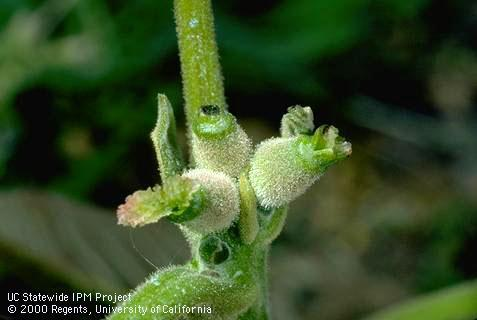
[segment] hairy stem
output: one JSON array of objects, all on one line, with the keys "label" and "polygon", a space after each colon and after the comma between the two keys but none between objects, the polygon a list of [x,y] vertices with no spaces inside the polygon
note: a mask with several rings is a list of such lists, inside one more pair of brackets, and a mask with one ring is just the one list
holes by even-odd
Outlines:
[{"label": "hairy stem", "polygon": [[262,250],[262,254],[259,258],[260,270],[259,269],[260,291],[260,297],[258,302],[259,304],[257,309],[257,315],[256,320],[269,320],[269,304],[268,281],[268,246]]},{"label": "hairy stem", "polygon": [[[186,115],[189,129],[191,128],[202,107],[218,106],[223,110],[227,109],[224,93],[223,79],[219,62],[218,51],[215,39],[214,23],[211,0],[174,0],[174,7],[181,64]],[[258,249],[261,253],[247,256],[246,261],[233,257],[230,263],[237,266],[243,263],[253,267],[259,289],[259,294],[251,307],[240,319],[255,320],[269,320],[268,311],[267,257],[268,247]]]},{"label": "hairy stem", "polygon": [[216,105],[226,108],[223,85],[223,79],[219,62],[218,51],[215,39],[214,22],[212,9],[210,0],[174,0],[174,7],[182,73],[186,115],[189,127],[201,106]]}]

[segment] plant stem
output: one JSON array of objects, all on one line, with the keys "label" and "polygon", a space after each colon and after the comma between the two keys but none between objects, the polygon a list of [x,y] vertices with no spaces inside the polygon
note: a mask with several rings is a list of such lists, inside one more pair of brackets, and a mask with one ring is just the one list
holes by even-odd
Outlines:
[{"label": "plant stem", "polygon": [[260,304],[259,315],[258,319],[263,320],[269,320],[269,304],[268,281],[268,245],[266,248],[262,250],[262,254],[259,259],[259,267],[260,285],[261,289],[260,296]]},{"label": "plant stem", "polygon": [[264,248],[256,248],[257,250],[250,262],[253,266],[256,274],[256,279],[259,290],[257,299],[247,312],[239,316],[238,320],[269,320],[270,318],[269,312],[268,281],[268,255],[269,247],[267,246]]},{"label": "plant stem", "polygon": [[[223,79],[219,62],[218,51],[215,38],[214,23],[211,0],[174,0],[174,6],[182,74],[186,116],[189,129],[202,106],[216,105],[224,109],[227,108],[224,94]],[[268,250],[268,242],[264,248],[260,246],[251,251],[256,253],[248,255],[241,258],[233,257],[230,263],[238,266],[243,263],[253,268],[259,290],[259,296],[247,312],[238,318],[245,320],[269,320],[268,309],[268,274],[267,270]],[[199,239],[196,243],[192,243],[191,248],[197,247]],[[193,254],[198,250],[192,249]],[[242,244],[245,249],[248,245]],[[257,245],[258,242],[251,246]]]},{"label": "plant stem", "polygon": [[226,106],[223,85],[223,79],[219,62],[218,51],[215,38],[214,23],[213,14],[210,0],[174,0],[174,6],[182,74],[186,116],[189,127],[200,107],[207,105],[217,105],[225,108]]}]

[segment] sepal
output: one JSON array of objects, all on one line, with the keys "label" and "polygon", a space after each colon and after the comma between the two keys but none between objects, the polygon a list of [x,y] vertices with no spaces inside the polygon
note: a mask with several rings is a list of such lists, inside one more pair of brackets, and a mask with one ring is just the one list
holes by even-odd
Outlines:
[{"label": "sepal", "polygon": [[241,175],[239,180],[240,202],[240,209],[239,224],[238,222],[240,236],[242,240],[245,244],[251,244],[255,239],[259,229],[259,226],[257,214],[257,199],[253,189],[248,178],[248,171],[244,171]]}]

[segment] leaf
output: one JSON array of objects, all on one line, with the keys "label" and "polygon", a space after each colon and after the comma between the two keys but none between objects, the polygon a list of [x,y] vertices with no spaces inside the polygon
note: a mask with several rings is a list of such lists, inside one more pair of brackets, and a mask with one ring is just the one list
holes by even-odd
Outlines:
[{"label": "leaf", "polygon": [[420,297],[412,299],[409,301],[389,308],[364,319],[365,320],[475,320],[477,317],[477,280],[474,280]]},{"label": "leaf", "polygon": [[159,94],[158,97],[158,117],[156,126],[152,132],[151,137],[155,149],[162,181],[164,181],[169,177],[181,173],[185,166],[176,139],[176,129],[175,120],[172,107],[169,101],[165,95]]},{"label": "leaf", "polygon": [[[69,200],[59,195],[31,190],[16,190],[0,193],[0,219],[0,247],[19,257],[28,259],[49,271],[53,271],[66,282],[78,288],[108,292],[121,292],[134,287],[155,269],[150,263],[159,267],[174,262],[183,262],[187,256],[185,248],[179,244],[182,238],[171,224],[156,224],[133,231],[117,225],[113,210],[108,211],[95,208]],[[161,250],[156,250],[159,243]]]}]

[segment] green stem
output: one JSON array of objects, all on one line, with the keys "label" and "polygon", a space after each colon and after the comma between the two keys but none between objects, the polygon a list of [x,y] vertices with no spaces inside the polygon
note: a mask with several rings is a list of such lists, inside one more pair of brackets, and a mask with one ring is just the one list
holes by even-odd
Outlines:
[{"label": "green stem", "polygon": [[[202,106],[220,106],[224,111],[227,107],[224,94],[223,79],[219,62],[218,51],[215,39],[214,23],[211,0],[174,0],[174,6],[182,74],[186,116],[189,129],[190,129]],[[259,296],[254,304],[247,312],[239,317],[242,320],[269,320],[268,309],[268,288],[267,273],[268,243],[262,247],[258,248],[258,253],[247,256],[246,262],[234,256],[230,264],[238,266],[242,263],[253,267],[259,289]],[[243,244],[244,248],[249,246]]]},{"label": "green stem", "polygon": [[210,0],[174,0],[174,7],[182,73],[185,107],[188,124],[190,125],[193,119],[197,114],[200,107],[208,105],[216,105],[226,108],[223,85],[223,79],[219,62],[218,51],[215,39],[214,22],[212,9]]},{"label": "green stem", "polygon": [[261,292],[260,293],[260,307],[257,319],[261,320],[265,320],[269,319],[269,304],[268,281],[268,245],[263,251],[261,256],[259,258],[260,269],[259,271]]},{"label": "green stem", "polygon": [[254,264],[256,275],[256,279],[259,290],[257,299],[247,312],[241,315],[237,320],[267,320],[271,319],[269,313],[269,305],[268,282],[268,253],[269,249],[267,245],[265,248],[261,248],[255,255],[254,260],[249,262]]}]

